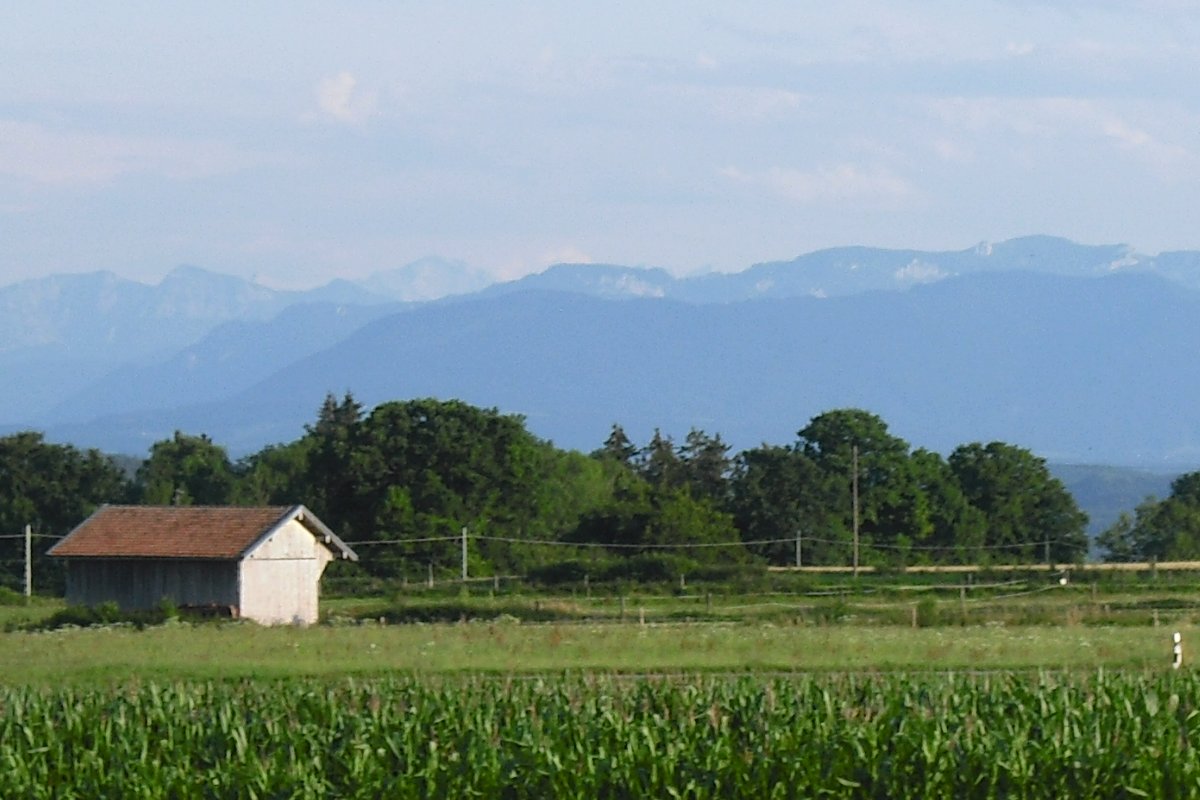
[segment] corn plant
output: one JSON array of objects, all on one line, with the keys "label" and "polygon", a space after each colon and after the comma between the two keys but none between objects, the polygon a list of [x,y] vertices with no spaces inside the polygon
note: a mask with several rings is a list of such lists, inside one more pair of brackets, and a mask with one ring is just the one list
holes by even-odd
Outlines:
[{"label": "corn plant", "polygon": [[116,687],[0,688],[0,798],[190,798],[663,797],[1040,798],[1182,797],[1200,795],[1200,677],[1185,673],[905,674],[639,678],[594,675],[523,678],[308,680],[131,684]]}]

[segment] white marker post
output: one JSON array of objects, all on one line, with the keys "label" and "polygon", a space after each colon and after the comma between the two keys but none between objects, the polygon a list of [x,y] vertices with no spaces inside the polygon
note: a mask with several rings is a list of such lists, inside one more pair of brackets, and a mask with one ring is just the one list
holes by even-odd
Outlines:
[{"label": "white marker post", "polygon": [[1173,634],[1173,669],[1178,669],[1181,667],[1183,659],[1183,651],[1181,635],[1178,631]]}]

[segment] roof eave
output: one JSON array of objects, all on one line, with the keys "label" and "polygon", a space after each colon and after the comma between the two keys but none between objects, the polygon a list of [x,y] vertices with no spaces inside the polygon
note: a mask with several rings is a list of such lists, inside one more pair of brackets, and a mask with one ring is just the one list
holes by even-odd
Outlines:
[{"label": "roof eave", "polygon": [[48,549],[45,553],[52,557],[62,558],[77,557],[79,556],[63,556],[56,552],[70,541],[71,538],[99,512],[110,505],[106,503],[101,505],[91,514],[77,525],[66,535]]}]

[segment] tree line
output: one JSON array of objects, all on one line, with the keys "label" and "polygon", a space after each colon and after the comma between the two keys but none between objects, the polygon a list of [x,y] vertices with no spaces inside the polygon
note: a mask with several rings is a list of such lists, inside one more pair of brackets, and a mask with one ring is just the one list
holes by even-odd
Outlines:
[{"label": "tree line", "polygon": [[1162,499],[1151,497],[1139,504],[1133,513],[1123,512],[1113,525],[1101,534],[1097,541],[1106,551],[1106,560],[1114,562],[1143,561],[1173,561],[1200,560],[1200,472],[1192,472],[1180,476],[1172,482],[1169,496]]},{"label": "tree line", "polygon": [[[962,444],[946,457],[893,436],[882,419],[862,409],[837,409],[813,417],[790,444],[765,444],[734,454],[720,436],[694,428],[679,442],[658,431],[640,446],[617,424],[593,453],[560,449],[528,432],[522,417],[451,400],[420,399],[385,403],[367,412],[350,394],[327,397],[301,437],[234,462],[222,446],[203,435],[181,433],[153,444],[147,458],[130,471],[100,452],[45,442],[39,433],[25,432],[0,438],[0,533],[17,533],[28,523],[45,536],[62,536],[101,503],[226,505],[305,504],[363,554],[362,567],[381,577],[422,574],[427,565],[456,566],[460,555],[457,537],[464,526],[471,532],[470,567],[472,574],[519,574],[573,563],[658,565],[671,559],[689,564],[747,563],[849,565],[857,538],[860,564],[1079,561],[1087,551],[1086,516],[1041,459],[1022,448],[999,442]],[[0,577],[10,584],[17,573],[18,539],[0,539]]]}]

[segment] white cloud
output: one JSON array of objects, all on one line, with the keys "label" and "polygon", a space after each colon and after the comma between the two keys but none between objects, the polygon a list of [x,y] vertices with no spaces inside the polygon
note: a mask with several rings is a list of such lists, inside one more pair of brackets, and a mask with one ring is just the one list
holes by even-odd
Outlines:
[{"label": "white cloud", "polygon": [[53,130],[38,124],[11,120],[0,120],[0,173],[45,184],[86,184],[105,183],[125,174],[140,173],[158,174],[173,179],[194,179],[236,171],[260,160],[219,142],[107,135],[82,132]]},{"label": "white cloud", "polygon": [[884,167],[865,168],[854,164],[845,163],[807,171],[778,167],[758,172],[745,172],[736,167],[726,167],[720,171],[723,176],[736,182],[768,189],[791,200],[807,204],[829,202],[860,202],[890,204],[914,194],[910,184]]},{"label": "white cloud", "polygon": [[[1169,118],[1158,115],[1143,115],[1146,122],[1157,122],[1160,129],[1170,131],[1165,135],[1157,135],[1145,127],[1132,124],[1126,118],[1138,114],[1131,109],[1115,110],[1110,104],[1092,100],[1064,97],[1036,98],[956,98],[931,102],[930,107],[942,124],[980,136],[988,132],[1010,133],[1026,139],[1089,138],[1109,143],[1165,174],[1184,167],[1192,169],[1200,167],[1200,156],[1183,146],[1167,140],[1166,135],[1191,128],[1200,120],[1189,116]],[[949,156],[939,149],[939,155]]]},{"label": "white cloud", "polygon": [[933,264],[914,259],[907,265],[895,271],[894,277],[899,284],[922,284],[935,282],[947,278],[949,274]]},{"label": "white cloud", "polygon": [[666,294],[663,289],[629,274],[622,274],[614,281],[606,281],[617,293],[639,297],[662,297]]},{"label": "white cloud", "polygon": [[1183,147],[1159,140],[1146,131],[1132,126],[1124,120],[1115,116],[1105,116],[1098,123],[1104,135],[1124,148],[1138,153],[1160,168],[1168,169],[1175,165],[1196,161],[1196,157]]},{"label": "white cloud", "polygon": [[318,82],[315,90],[319,111],[325,116],[340,122],[358,125],[375,115],[377,108],[377,98],[376,93],[360,89],[356,78],[350,72],[344,71],[334,76],[325,78]]}]

